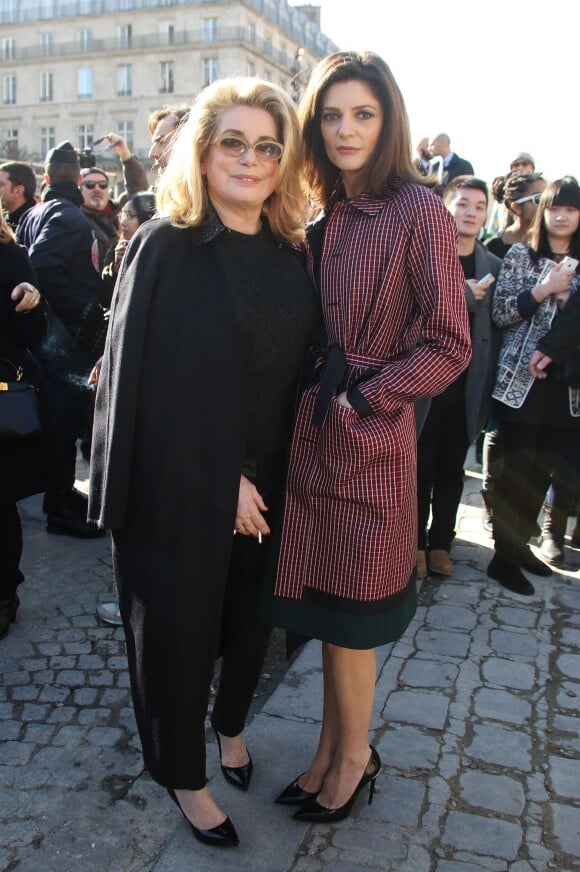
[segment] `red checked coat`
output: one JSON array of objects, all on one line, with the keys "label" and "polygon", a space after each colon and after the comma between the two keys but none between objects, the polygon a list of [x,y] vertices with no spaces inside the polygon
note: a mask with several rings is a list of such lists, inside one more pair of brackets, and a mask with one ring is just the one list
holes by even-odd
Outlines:
[{"label": "red checked coat", "polygon": [[312,416],[321,383],[308,387],[300,401],[292,448],[275,595],[336,602],[337,607],[360,612],[392,607],[403,598],[415,574],[417,540],[416,437],[413,403],[419,397],[439,394],[468,366],[471,353],[468,320],[464,298],[464,276],[458,260],[455,223],[438,196],[418,184],[400,183],[379,200],[364,192],[354,200],[336,202],[330,211],[322,244],[320,291],[329,341],[344,351],[346,366],[334,393],[345,391],[354,408],[345,408],[331,397],[323,427],[313,425]]}]

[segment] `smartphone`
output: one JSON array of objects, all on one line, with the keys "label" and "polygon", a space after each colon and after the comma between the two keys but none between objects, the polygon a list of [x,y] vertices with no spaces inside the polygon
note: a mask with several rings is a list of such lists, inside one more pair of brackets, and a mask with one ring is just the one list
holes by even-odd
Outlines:
[{"label": "smartphone", "polygon": [[561,272],[570,273],[575,272],[578,266],[579,262],[577,259],[567,256],[561,261]]},{"label": "smartphone", "polygon": [[490,273],[488,273],[481,279],[477,281],[477,284],[480,288],[485,289],[491,285],[495,281],[495,277]]}]

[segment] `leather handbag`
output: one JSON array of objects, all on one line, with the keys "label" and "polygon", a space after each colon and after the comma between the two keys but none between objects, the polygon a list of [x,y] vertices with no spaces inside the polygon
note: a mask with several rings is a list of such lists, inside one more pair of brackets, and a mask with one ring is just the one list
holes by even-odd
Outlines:
[{"label": "leather handbag", "polygon": [[28,437],[40,432],[41,424],[37,391],[35,387],[24,381],[22,367],[16,365],[6,358],[0,358],[3,363],[8,364],[14,373],[14,380],[0,381],[0,439],[18,439]]}]

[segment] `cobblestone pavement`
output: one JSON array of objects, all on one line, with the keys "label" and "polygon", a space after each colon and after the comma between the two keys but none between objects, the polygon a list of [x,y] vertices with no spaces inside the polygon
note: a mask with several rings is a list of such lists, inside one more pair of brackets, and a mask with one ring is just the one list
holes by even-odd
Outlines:
[{"label": "cobblestone pavement", "polygon": [[39,497],[21,503],[25,529],[25,583],[17,622],[0,647],[0,870],[88,872],[183,872],[193,870],[208,872],[359,872],[364,869],[404,872],[539,872],[580,870],[580,553],[567,548],[567,567],[547,579],[533,578],[537,594],[529,600],[507,593],[484,575],[492,544],[480,527],[478,472],[467,474],[457,539],[452,554],[456,565],[453,577],[440,583],[431,578],[422,586],[419,612],[402,641],[377,650],[379,673],[370,735],[384,765],[372,806],[359,802],[351,819],[332,827],[307,826],[291,821],[289,810],[271,804],[275,793],[305,768],[316,739],[321,705],[320,645],[310,642],[269,699],[266,682],[259,690],[265,702],[246,732],[257,769],[248,795],[231,790],[220,777],[215,745],[209,749],[211,789],[235,823],[243,843],[236,851],[217,851],[196,844],[165,793],[143,772],[130,701],[121,630],[100,624],[95,616],[95,601],[105,599],[112,583],[108,541],[84,542],[45,534]]}]

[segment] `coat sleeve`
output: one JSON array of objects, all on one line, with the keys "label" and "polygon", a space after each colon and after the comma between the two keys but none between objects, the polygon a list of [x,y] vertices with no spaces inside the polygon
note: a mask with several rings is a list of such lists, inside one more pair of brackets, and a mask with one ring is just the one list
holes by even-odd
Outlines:
[{"label": "coat sleeve", "polygon": [[[465,278],[457,255],[456,224],[438,197],[425,191],[425,199],[416,210],[410,227],[407,269],[409,290],[413,295],[420,312],[422,342],[401,358],[388,362],[377,375],[348,391],[348,399],[361,415],[391,413],[421,397],[439,394],[460,375],[471,359],[471,347],[468,316],[465,301]],[[401,215],[401,220],[409,221],[408,216]]]},{"label": "coat sleeve", "polygon": [[580,345],[580,290],[571,295],[566,305],[551,328],[538,344],[538,349],[557,362],[562,362],[578,352]]},{"label": "coat sleeve", "polygon": [[123,176],[126,189],[128,194],[132,195],[139,192],[148,191],[149,185],[146,170],[136,157],[133,155],[126,160],[122,162]]}]

